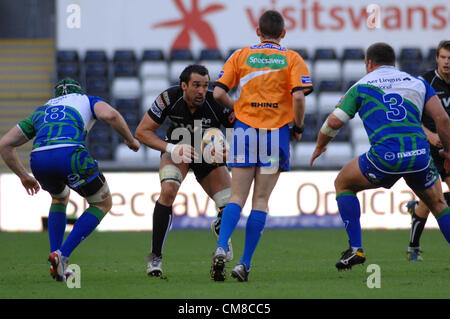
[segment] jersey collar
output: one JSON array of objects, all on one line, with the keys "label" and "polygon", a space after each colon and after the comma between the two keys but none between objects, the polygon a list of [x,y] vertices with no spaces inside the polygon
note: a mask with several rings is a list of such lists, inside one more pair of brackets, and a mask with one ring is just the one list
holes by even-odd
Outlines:
[{"label": "jersey collar", "polygon": [[262,41],[261,44],[268,43],[279,46],[281,47],[282,46],[278,43],[273,41]]}]

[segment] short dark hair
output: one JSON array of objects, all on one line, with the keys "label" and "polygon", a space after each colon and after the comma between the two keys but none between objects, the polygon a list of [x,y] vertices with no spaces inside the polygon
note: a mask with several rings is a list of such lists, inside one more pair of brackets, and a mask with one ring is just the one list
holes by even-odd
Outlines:
[{"label": "short dark hair", "polygon": [[280,37],[284,29],[284,20],[282,16],[278,11],[272,10],[268,10],[263,13],[259,19],[259,23],[258,26],[260,31],[263,36],[269,38],[276,39]]},{"label": "short dark hair", "polygon": [[439,55],[439,53],[440,49],[444,48],[445,49],[449,51],[450,51],[450,40],[445,40],[441,41],[438,45],[436,52],[436,57],[440,56]]},{"label": "short dark hair", "polygon": [[390,65],[395,66],[396,57],[394,49],[388,44],[381,42],[372,44],[367,50],[366,53],[366,61],[372,60],[375,65]]},{"label": "short dark hair", "polygon": [[184,83],[188,84],[192,73],[196,73],[202,76],[209,75],[208,69],[205,66],[197,64],[193,64],[188,66],[184,69],[180,75],[179,80],[180,78],[180,84],[184,82]]}]

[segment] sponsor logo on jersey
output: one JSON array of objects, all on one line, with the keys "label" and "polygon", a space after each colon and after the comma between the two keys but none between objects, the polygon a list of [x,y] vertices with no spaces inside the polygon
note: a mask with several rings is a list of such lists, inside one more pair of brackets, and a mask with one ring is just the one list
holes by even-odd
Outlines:
[{"label": "sponsor logo on jersey", "polygon": [[160,94],[156,99],[155,101],[157,106],[162,110],[166,109],[165,108],[165,105],[163,101],[163,99]]},{"label": "sponsor logo on jersey", "polygon": [[258,69],[266,68],[275,69],[281,69],[287,66],[287,60],[285,56],[277,54],[267,55],[263,53],[255,53],[250,55],[247,59],[247,63],[250,67]]},{"label": "sponsor logo on jersey", "polygon": [[422,155],[426,154],[426,149],[424,148],[422,149],[415,150],[404,152],[398,152],[397,155],[398,158],[403,158],[415,156]]},{"label": "sponsor logo on jersey", "polygon": [[68,174],[67,178],[69,182],[69,186],[73,188],[75,188],[79,186],[85,182],[85,180],[81,178],[79,174],[74,173],[69,175]]},{"label": "sponsor logo on jersey", "polygon": [[202,125],[211,125],[211,121],[212,123],[211,119],[207,118],[203,118],[201,119],[202,121]]},{"label": "sponsor logo on jersey", "polygon": [[164,91],[162,94],[164,100],[166,105],[170,105],[170,101],[169,96],[167,91]]},{"label": "sponsor logo on jersey", "polygon": [[386,154],[385,152],[384,159],[389,161],[391,160],[394,160],[395,158],[395,154],[391,152],[387,152]]},{"label": "sponsor logo on jersey", "polygon": [[154,114],[158,117],[161,118],[162,112],[156,105],[157,104],[153,103],[150,108],[153,114]]},{"label": "sponsor logo on jersey", "polygon": [[312,84],[312,81],[310,76],[302,76],[301,78],[302,84]]},{"label": "sponsor logo on jersey", "polygon": [[443,98],[441,99],[442,103],[446,108],[450,106],[450,97],[446,97],[448,98]]},{"label": "sponsor logo on jersey", "polygon": [[434,170],[431,170],[431,171],[427,173],[426,180],[427,181],[424,186],[427,187],[431,186],[433,184],[437,177]]},{"label": "sponsor logo on jersey", "polygon": [[217,79],[223,78],[222,77],[224,73],[224,72],[222,69],[218,75]]},{"label": "sponsor logo on jersey", "polygon": [[278,103],[262,102],[251,102],[251,106],[254,107],[268,108],[272,108],[277,109],[278,107]]}]

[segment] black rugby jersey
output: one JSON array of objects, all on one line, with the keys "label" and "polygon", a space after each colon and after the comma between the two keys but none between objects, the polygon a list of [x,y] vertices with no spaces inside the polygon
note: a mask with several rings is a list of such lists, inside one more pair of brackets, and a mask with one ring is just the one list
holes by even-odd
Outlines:
[{"label": "black rugby jersey", "polygon": [[183,97],[183,89],[178,85],[169,88],[159,95],[152,104],[147,112],[150,117],[157,123],[162,124],[167,117],[169,120],[169,127],[166,133],[166,141],[177,144],[183,137],[173,130],[180,128],[185,128],[190,132],[191,136],[192,146],[194,139],[194,129],[196,129],[194,121],[201,121],[202,134],[205,129],[213,127],[222,128],[220,127],[231,128],[234,124],[234,112],[218,103],[213,97],[213,93],[208,90],[204,103],[192,114]]},{"label": "black rugby jersey", "polygon": [[[431,85],[436,92],[441,102],[447,113],[450,117],[450,83],[448,83],[438,74],[437,70],[433,70],[423,74],[422,78]],[[423,123],[426,128],[433,132],[437,132],[435,123],[434,123],[433,119],[424,112],[422,118]]]}]

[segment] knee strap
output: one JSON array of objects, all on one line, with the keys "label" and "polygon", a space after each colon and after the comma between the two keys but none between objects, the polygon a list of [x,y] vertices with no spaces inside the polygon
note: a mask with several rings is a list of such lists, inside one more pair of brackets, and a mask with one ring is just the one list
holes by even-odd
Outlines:
[{"label": "knee strap", "polygon": [[231,188],[226,188],[214,194],[212,198],[215,202],[217,208],[219,209],[223,207],[228,203],[231,196]]},{"label": "knee strap", "polygon": [[173,182],[177,184],[177,185],[181,185],[182,179],[183,181],[183,176],[179,168],[174,165],[169,164],[160,169],[159,175],[160,177],[160,181],[161,183],[168,182]]},{"label": "knee strap", "polygon": [[98,203],[103,201],[111,196],[111,194],[107,183],[105,181],[105,183],[100,190],[96,193],[90,196],[85,197],[85,198],[89,204]]},{"label": "knee strap", "polygon": [[50,195],[54,198],[61,199],[67,197],[69,195],[70,191],[69,187],[66,185],[64,189],[61,193],[57,194],[52,194]]}]

